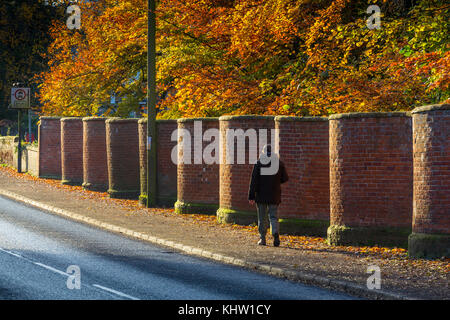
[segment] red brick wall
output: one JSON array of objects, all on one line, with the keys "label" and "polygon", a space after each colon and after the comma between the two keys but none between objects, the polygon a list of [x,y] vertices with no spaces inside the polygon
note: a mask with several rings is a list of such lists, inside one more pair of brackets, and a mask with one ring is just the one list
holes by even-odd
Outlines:
[{"label": "red brick wall", "polygon": [[[177,192],[177,165],[172,161],[171,156],[172,149],[176,146],[176,141],[171,141],[172,132],[177,129],[177,120],[156,120],[157,132],[157,193],[158,191],[157,202],[160,204],[168,205],[172,206],[176,200]],[[141,194],[145,194],[147,187],[147,159],[146,155],[147,133],[147,119],[141,119],[139,122],[139,158],[140,166]]]},{"label": "red brick wall", "polygon": [[330,116],[330,225],[361,226],[377,226],[410,227],[412,219],[412,136],[411,118],[404,113],[399,113],[379,114],[349,114]]},{"label": "red brick wall", "polygon": [[108,187],[108,171],[107,162],[106,139],[106,131],[105,124],[106,118],[96,117],[87,117],[83,119],[83,187],[89,190],[106,191]]},{"label": "red brick wall", "polygon": [[450,234],[450,122],[450,104],[438,106],[429,106],[416,109],[413,113],[413,130],[414,174],[414,203],[413,232],[420,233]]},{"label": "red brick wall", "polygon": [[158,174],[157,178],[158,190],[158,203],[173,205],[177,197],[177,168],[176,163],[173,162],[171,158],[172,149],[176,146],[177,142],[175,141],[171,141],[171,135],[177,128],[177,120],[156,120],[157,128],[157,150]]},{"label": "red brick wall", "polygon": [[60,179],[61,177],[61,126],[60,117],[40,117],[40,123],[38,131],[39,145],[39,177],[46,177]]},{"label": "red brick wall", "polygon": [[[182,154],[179,154],[180,163],[178,165],[178,187],[177,200],[185,203],[204,204],[219,204],[219,163],[211,164],[206,164],[201,158],[201,164],[194,164],[194,139],[196,139],[202,147],[202,151],[215,140],[204,142],[202,138],[205,131],[209,129],[215,129],[219,130],[219,123],[218,118],[180,119],[178,122],[178,129],[181,130],[185,129],[189,131],[191,136],[191,159],[190,163],[183,163]],[[201,123],[201,135],[194,136],[194,121]]]},{"label": "red brick wall", "polygon": [[67,184],[81,185],[83,181],[83,127],[82,118],[61,118],[61,161],[62,183]]},{"label": "red brick wall", "polygon": [[[275,122],[273,117],[251,116],[221,117],[219,121],[203,121],[203,133],[207,128],[219,126],[222,140],[221,149],[225,162],[227,129],[270,129],[279,128],[280,155],[286,166],[291,181],[283,185],[280,217],[293,217],[311,219],[327,219],[329,211],[331,225],[413,227],[413,232],[449,234],[450,229],[449,214],[450,148],[449,130],[450,112],[447,104],[436,109],[420,108],[413,113],[413,120],[405,113],[348,114],[331,116],[329,121],[278,117]],[[98,184],[108,184],[111,194],[126,197],[137,197],[140,189],[140,167],[145,169],[146,126],[141,128],[141,146],[139,159],[139,136],[137,119],[118,119],[83,121],[83,132],[79,128],[79,120],[62,120],[57,117],[42,117],[39,129],[39,177],[74,178],[79,177],[80,156],[84,154],[83,178],[85,183]],[[242,211],[255,211],[254,207],[249,205],[247,199],[248,188],[253,164],[248,164],[248,144],[245,153],[246,164],[221,164],[219,169],[213,165],[181,165],[177,168],[170,157],[177,142],[170,139],[177,126],[177,120],[157,120],[158,187],[160,199],[177,199],[177,182],[179,187],[178,199],[184,202],[213,204],[219,202],[221,208]],[[178,126],[193,131],[193,121],[179,121]],[[203,142],[204,148],[210,142]],[[258,145],[258,154],[262,146]]]},{"label": "red brick wall", "polygon": [[[237,152],[235,152],[235,165],[227,164],[225,160],[227,152],[226,143],[226,129],[242,129],[245,131],[248,129],[255,129],[258,135],[258,129],[267,129],[268,136],[267,143],[271,142],[270,133],[270,129],[274,129],[274,117],[254,116],[224,116],[219,118],[220,122],[221,146],[223,156],[223,160],[220,166],[220,208],[241,211],[256,211],[255,206],[251,206],[248,202],[248,191],[252,169],[254,164],[249,164],[248,157],[248,144],[246,144],[245,157],[245,164],[236,164],[236,156]],[[263,146],[258,144],[258,156]],[[235,151],[237,149],[235,141]]]},{"label": "red brick wall", "polygon": [[106,142],[108,169],[108,175],[109,187],[108,192],[111,197],[128,198],[137,198],[140,192],[139,179],[139,150],[138,127],[138,119],[125,119],[111,118],[106,121]]},{"label": "red brick wall", "polygon": [[285,164],[289,177],[289,181],[282,185],[282,201],[279,208],[279,216],[282,218],[295,218],[324,220],[328,221],[330,209],[329,198],[329,127],[328,118],[275,117],[275,128],[279,129],[279,150],[280,158]]}]

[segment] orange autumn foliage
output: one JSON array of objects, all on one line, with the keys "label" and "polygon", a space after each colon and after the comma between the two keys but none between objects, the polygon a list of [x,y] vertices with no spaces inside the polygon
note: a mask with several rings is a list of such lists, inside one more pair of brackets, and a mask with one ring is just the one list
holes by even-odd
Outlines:
[{"label": "orange autumn foliage", "polygon": [[[157,77],[159,117],[168,118],[244,114],[326,115],[339,112],[409,110],[420,105],[449,101],[449,38],[448,33],[449,7],[444,0],[418,1],[412,7],[399,0],[381,2],[381,29],[367,28],[367,7],[378,1],[322,0],[318,1],[308,0],[160,0],[157,9]],[[147,49],[146,0],[101,0],[94,3],[82,3],[83,16],[82,30],[69,32],[63,23],[55,23],[52,32],[54,41],[48,52],[51,69],[39,76],[43,114],[82,115],[96,114],[102,106],[109,113],[124,115],[119,109],[134,110],[146,95],[146,53]],[[119,108],[113,108],[109,102],[111,94],[124,99]]]}]

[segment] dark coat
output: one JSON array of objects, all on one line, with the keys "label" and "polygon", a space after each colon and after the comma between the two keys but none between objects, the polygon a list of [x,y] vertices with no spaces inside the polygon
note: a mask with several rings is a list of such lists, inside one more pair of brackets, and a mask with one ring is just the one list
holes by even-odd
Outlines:
[{"label": "dark coat", "polygon": [[253,200],[257,203],[273,204],[277,205],[281,203],[281,184],[288,181],[288,175],[286,171],[284,163],[279,159],[279,165],[278,172],[273,175],[261,175],[261,167],[269,167],[271,163],[264,165],[258,160],[256,164],[254,165],[251,178],[248,195],[248,200]]}]

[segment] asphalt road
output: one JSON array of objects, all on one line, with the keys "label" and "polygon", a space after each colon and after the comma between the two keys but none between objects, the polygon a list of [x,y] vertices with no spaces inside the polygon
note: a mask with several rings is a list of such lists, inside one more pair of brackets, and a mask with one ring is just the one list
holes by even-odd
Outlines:
[{"label": "asphalt road", "polygon": [[127,299],[134,300],[235,300],[296,300],[311,299],[316,300],[353,299],[350,296],[257,273],[233,266],[224,265],[204,259],[185,255],[153,245],[94,228],[47,213],[4,198],[0,197],[0,299],[16,300],[68,300],[72,299],[93,300]]}]

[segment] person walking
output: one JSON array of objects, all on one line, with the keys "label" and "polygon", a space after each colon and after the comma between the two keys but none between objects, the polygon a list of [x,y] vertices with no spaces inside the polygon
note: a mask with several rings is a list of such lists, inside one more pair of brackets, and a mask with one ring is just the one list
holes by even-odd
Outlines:
[{"label": "person walking", "polygon": [[248,195],[248,199],[251,206],[256,204],[258,219],[258,229],[260,237],[257,245],[266,245],[266,236],[267,228],[266,224],[267,214],[269,217],[270,225],[274,246],[278,247],[280,245],[278,216],[277,212],[278,206],[281,202],[281,184],[288,181],[288,175],[285,166],[276,153],[272,153],[272,146],[269,144],[264,146],[259,158],[253,167]]}]

